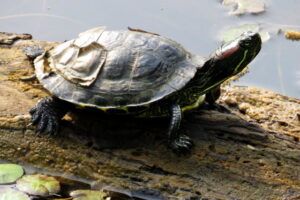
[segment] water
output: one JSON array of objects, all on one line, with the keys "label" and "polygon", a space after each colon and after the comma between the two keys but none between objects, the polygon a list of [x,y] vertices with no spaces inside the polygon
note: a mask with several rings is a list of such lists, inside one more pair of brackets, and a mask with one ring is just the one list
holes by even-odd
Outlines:
[{"label": "water", "polygon": [[49,41],[62,41],[76,37],[78,33],[90,28],[104,25],[113,30],[125,29],[129,26],[155,32],[173,39],[180,43],[192,52],[202,55],[208,55],[222,43],[217,39],[223,29],[228,27],[248,23],[262,23],[263,27],[271,33],[271,39],[263,45],[263,49],[257,58],[251,64],[250,73],[243,77],[235,84],[253,86],[272,90],[293,97],[300,98],[300,61],[299,57],[300,43],[286,40],[282,34],[278,35],[274,34],[278,28],[300,30],[300,2],[296,0],[274,1],[266,0],[267,10],[264,14],[256,15],[230,16],[226,13],[232,8],[222,6],[219,0],[153,0],[149,1],[141,0],[125,0],[121,1],[111,0],[22,0],[2,0],[0,10],[0,31],[19,33],[31,33],[35,39]]}]

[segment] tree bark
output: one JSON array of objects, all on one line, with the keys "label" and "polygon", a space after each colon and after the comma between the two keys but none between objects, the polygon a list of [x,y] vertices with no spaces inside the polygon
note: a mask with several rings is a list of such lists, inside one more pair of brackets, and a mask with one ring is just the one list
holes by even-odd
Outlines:
[{"label": "tree bark", "polygon": [[138,194],[157,196],[166,199],[290,199],[300,199],[300,101],[265,90],[248,87],[228,86],[222,88],[222,95],[218,102],[220,106],[213,108],[203,106],[194,112],[185,114],[182,128],[193,139],[195,146],[190,154],[177,156],[166,148],[166,132],[168,125],[168,119],[159,119],[145,120],[122,116],[117,117],[105,115],[93,110],[73,110],[62,120],[62,127],[58,135],[49,137],[43,135],[36,137],[34,133],[34,127],[27,127],[30,117],[27,111],[41,98],[49,95],[37,80],[23,81],[19,79],[35,74],[32,63],[22,52],[23,47],[34,45],[40,45],[48,49],[56,45],[57,43],[34,41],[28,34],[22,35],[0,33],[0,159],[61,174],[63,176],[74,176],[85,180],[92,184],[93,188],[109,187],[124,190],[128,190]]}]

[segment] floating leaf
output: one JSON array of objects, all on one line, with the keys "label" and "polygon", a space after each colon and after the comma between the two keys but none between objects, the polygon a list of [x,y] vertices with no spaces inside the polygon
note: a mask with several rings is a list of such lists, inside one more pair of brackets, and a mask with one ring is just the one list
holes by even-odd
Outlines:
[{"label": "floating leaf", "polygon": [[294,40],[300,40],[300,32],[298,31],[290,30],[286,30],[285,32],[285,36],[287,39]]},{"label": "floating leaf", "polygon": [[103,200],[107,199],[108,195],[108,194],[101,191],[91,190],[76,190],[72,192],[71,191],[70,196],[74,197],[73,200]]},{"label": "floating leaf", "polygon": [[265,5],[263,1],[259,0],[223,0],[222,4],[224,5],[228,5],[237,4],[236,9],[232,11],[229,12],[230,15],[240,15],[246,13],[244,12],[249,12],[255,14],[257,14],[265,11]]},{"label": "floating leaf", "polygon": [[263,42],[265,42],[270,39],[270,36],[268,32],[266,31],[261,31],[260,28],[259,24],[245,24],[235,27],[231,27],[222,32],[221,35],[220,39],[225,42],[231,41],[239,36],[244,32],[248,31],[257,32],[259,33],[261,37]]},{"label": "floating leaf", "polygon": [[18,179],[24,174],[24,171],[22,167],[18,165],[14,164],[0,164],[0,184],[6,184],[15,182]]},{"label": "floating leaf", "polygon": [[29,196],[26,194],[22,192],[9,188],[4,188],[0,189],[0,200],[30,200]]},{"label": "floating leaf", "polygon": [[55,194],[59,192],[60,190],[60,183],[53,177],[48,176],[44,175],[39,174],[35,175],[26,175],[17,181],[16,186],[18,189],[32,195],[47,196]]}]

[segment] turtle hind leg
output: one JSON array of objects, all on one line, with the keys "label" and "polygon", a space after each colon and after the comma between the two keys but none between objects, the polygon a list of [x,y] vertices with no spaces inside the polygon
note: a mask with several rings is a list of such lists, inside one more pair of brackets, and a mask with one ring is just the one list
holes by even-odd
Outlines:
[{"label": "turtle hind leg", "polygon": [[42,99],[29,111],[29,112],[32,117],[31,120],[30,125],[32,125],[36,126],[36,130],[35,131],[37,135],[43,133],[50,134],[48,135],[54,134],[58,132],[59,128],[60,119],[67,113],[70,108],[70,104],[66,102],[59,99],[55,97],[47,97]]},{"label": "turtle hind leg", "polygon": [[177,104],[173,104],[171,107],[170,113],[171,115],[171,120],[168,132],[168,138],[169,136],[168,144],[171,149],[176,153],[188,153],[191,149],[193,145],[193,144],[190,138],[187,136],[181,133],[179,129],[182,117],[182,112],[180,106]]}]

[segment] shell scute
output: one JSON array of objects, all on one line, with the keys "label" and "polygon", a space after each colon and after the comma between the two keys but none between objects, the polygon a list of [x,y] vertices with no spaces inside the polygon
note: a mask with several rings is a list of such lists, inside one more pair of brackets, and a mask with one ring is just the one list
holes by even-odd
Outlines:
[{"label": "shell scute", "polygon": [[163,62],[159,59],[158,59],[156,55],[149,53],[145,53],[139,57],[136,61],[136,64],[135,69],[134,69],[132,78],[136,80],[145,79],[149,79],[147,80],[152,81],[156,80],[154,78],[158,76],[160,76],[160,74],[156,72],[162,71],[161,70],[161,62]]},{"label": "shell scute", "polygon": [[123,47],[118,47],[110,51],[106,59],[105,67],[103,69],[101,74],[100,75],[100,79],[104,79],[117,80],[126,79],[126,77],[128,77],[131,72],[132,65],[134,65],[135,56],[131,53],[133,52],[128,49]]}]

